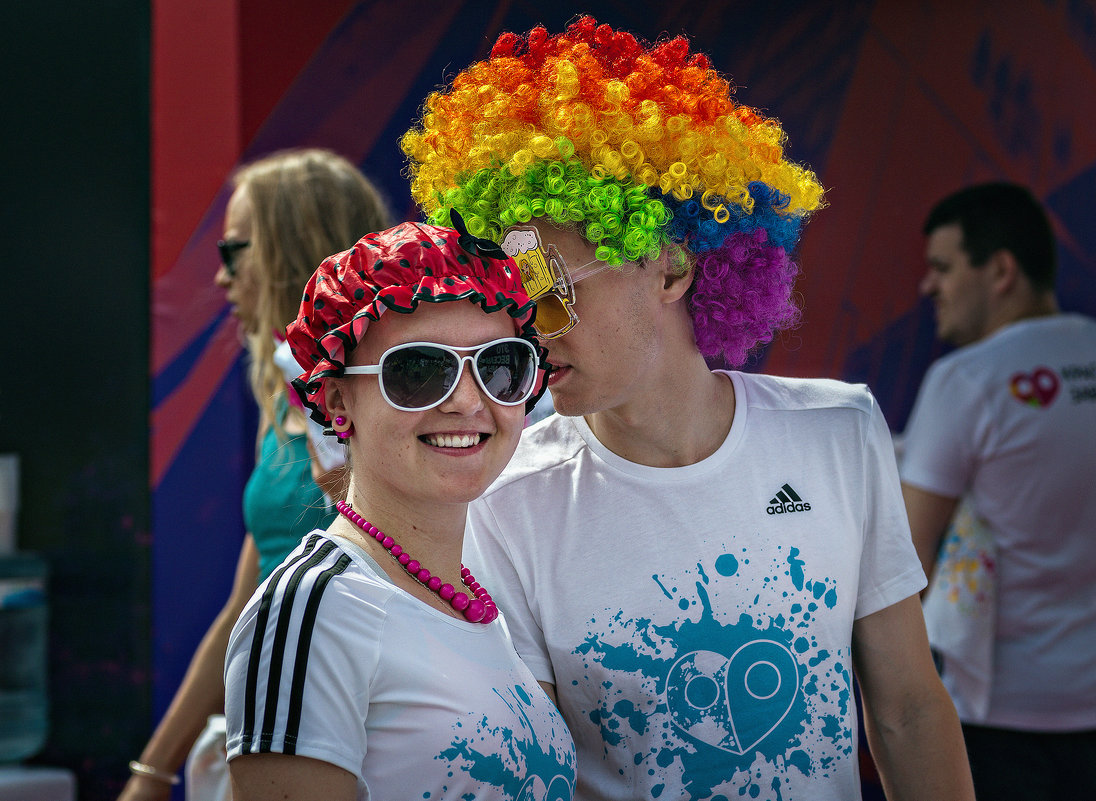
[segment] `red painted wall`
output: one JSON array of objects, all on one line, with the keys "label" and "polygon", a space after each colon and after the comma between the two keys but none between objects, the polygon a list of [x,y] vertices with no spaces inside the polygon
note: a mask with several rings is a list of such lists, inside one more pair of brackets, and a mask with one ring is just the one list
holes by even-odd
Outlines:
[{"label": "red painted wall", "polygon": [[152,37],[152,273],[154,280],[168,272],[239,157],[302,68],[353,4],[352,0],[310,0],[305,14],[300,3],[293,0],[153,0]]}]

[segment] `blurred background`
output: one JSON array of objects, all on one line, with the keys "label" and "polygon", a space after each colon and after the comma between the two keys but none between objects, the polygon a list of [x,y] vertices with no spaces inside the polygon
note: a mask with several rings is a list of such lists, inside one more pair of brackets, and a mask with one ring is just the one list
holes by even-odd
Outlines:
[{"label": "blurred background", "polygon": [[933,201],[964,184],[1001,178],[1028,184],[1049,208],[1060,244],[1059,298],[1064,309],[1096,314],[1096,92],[1096,4],[1091,0],[865,0],[692,3],[644,0],[569,2],[353,2],[349,0],[106,0],[62,3],[6,3],[0,35],[4,117],[3,314],[0,452],[19,465],[19,484],[4,484],[2,513],[14,521],[14,549],[38,554],[47,569],[49,732],[30,765],[63,767],[75,774],[80,801],[113,799],[175,689],[202,634],[227,596],[243,533],[239,500],[253,460],[257,412],[246,383],[238,328],[212,278],[233,167],[280,148],[321,145],[348,157],[382,188],[397,219],[418,219],[404,180],[398,137],[412,124],[427,93],[488,52],[498,33],[543,23],[555,33],[580,11],[651,40],[683,33],[738,85],[738,99],[782,120],[792,159],[812,165],[828,189],[828,205],[808,226],[801,246],[803,323],[756,357],[746,369],[867,382],[895,430],[902,430],[925,368],[938,354],[931,311],[916,295],[923,269],[921,223]]}]

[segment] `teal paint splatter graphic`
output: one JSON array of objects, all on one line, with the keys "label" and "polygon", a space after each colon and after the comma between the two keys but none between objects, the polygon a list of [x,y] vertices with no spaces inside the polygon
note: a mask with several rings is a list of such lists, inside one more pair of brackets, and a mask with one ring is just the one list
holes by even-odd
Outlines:
[{"label": "teal paint splatter graphic", "polygon": [[[738,574],[750,561],[745,555],[719,554],[711,579],[700,562],[694,577],[683,579],[652,575],[657,593],[676,602],[683,616],[663,624],[645,618],[626,620],[620,612],[575,649],[595,675],[600,687],[588,689],[599,705],[584,714],[601,730],[606,754],[617,748],[632,752],[635,769],[659,780],[651,790],[655,797],[783,799],[791,776],[826,776],[835,763],[853,756],[854,747],[848,650],[822,649],[811,634],[812,620],[837,605],[837,589],[833,580],[810,577],[798,548],[787,548],[763,575],[766,604],[752,591],[744,597]],[[641,701],[633,688],[638,678],[647,695]],[[618,672],[631,676],[618,683],[604,678]],[[780,603],[773,606],[773,589]],[[712,595],[720,600],[713,610]]]},{"label": "teal paint splatter graphic", "polygon": [[[571,801],[575,779],[574,751],[559,752],[553,743],[556,739],[556,731],[540,732],[540,738],[528,712],[534,706],[524,687],[515,685],[507,690],[506,695],[496,689],[497,694],[521,722],[519,733],[507,727],[491,727],[483,717],[475,727],[475,732],[468,737],[455,739],[451,747],[435,757],[451,763],[485,786],[498,790],[490,797],[515,801]],[[542,730],[546,724],[564,727],[563,720],[557,717],[553,720],[540,718]]]}]

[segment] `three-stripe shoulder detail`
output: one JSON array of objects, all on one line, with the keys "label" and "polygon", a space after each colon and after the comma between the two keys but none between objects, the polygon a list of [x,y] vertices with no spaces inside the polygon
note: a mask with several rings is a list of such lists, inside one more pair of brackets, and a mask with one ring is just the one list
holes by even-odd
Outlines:
[{"label": "three-stripe shoulder detail", "polygon": [[[300,720],[310,644],[318,610],[325,590],[332,578],[346,570],[351,558],[343,552],[331,559],[338,546],[313,534],[306,541],[300,554],[295,559],[285,562],[271,576],[258,607],[248,661],[244,701],[244,722],[241,745],[243,753],[270,751],[275,734],[275,726],[281,704],[287,704],[287,722],[282,753],[294,754]],[[297,645],[290,664],[292,672],[288,699],[281,692],[282,676],[293,615],[296,608],[301,608],[299,628],[295,633]],[[258,701],[261,672],[264,668],[267,672],[265,698],[260,713]],[[262,653],[268,639],[271,640],[269,661],[264,665]],[[271,621],[273,610],[277,610],[277,620]]]}]

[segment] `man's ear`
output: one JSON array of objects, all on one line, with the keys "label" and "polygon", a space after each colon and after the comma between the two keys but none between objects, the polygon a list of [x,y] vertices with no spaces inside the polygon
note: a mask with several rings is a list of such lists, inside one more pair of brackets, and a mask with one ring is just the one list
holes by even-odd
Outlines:
[{"label": "man's ear", "polygon": [[662,294],[664,303],[673,303],[685,296],[692,284],[695,264],[684,249],[677,245],[665,245],[658,259],[650,264],[661,270],[663,281]]},{"label": "man's ear", "polygon": [[1023,276],[1022,270],[1014,254],[1009,250],[1002,248],[991,254],[985,267],[991,271],[991,285],[995,293],[1002,296],[1009,294],[1016,288],[1017,284]]}]

